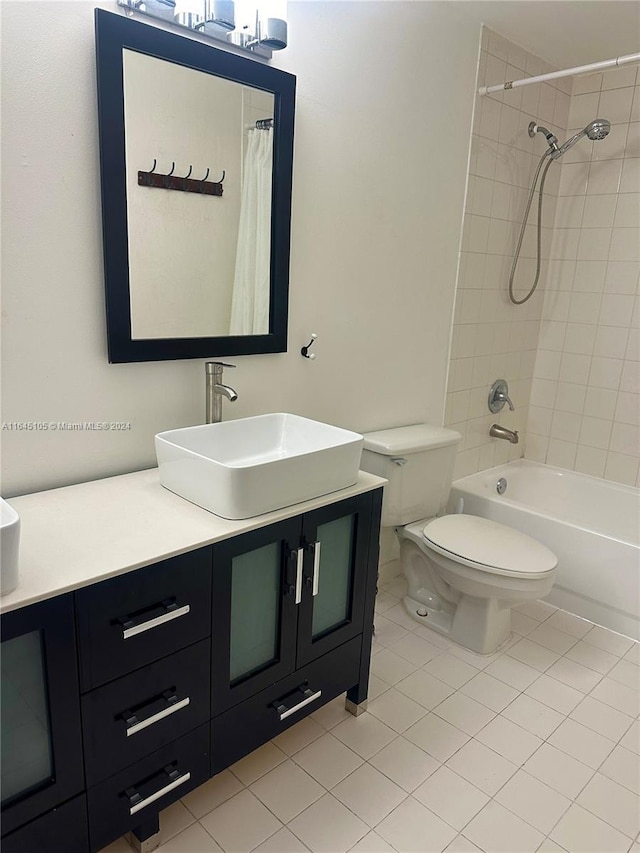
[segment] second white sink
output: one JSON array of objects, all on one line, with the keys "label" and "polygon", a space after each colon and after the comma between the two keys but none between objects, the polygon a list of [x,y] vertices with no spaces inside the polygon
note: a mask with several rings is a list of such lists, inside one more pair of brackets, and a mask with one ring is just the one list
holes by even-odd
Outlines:
[{"label": "second white sink", "polygon": [[342,489],[356,483],[364,437],[353,432],[291,414],[276,413],[162,432],[154,436],[161,483],[170,490],[203,508],[228,519],[249,518]]}]

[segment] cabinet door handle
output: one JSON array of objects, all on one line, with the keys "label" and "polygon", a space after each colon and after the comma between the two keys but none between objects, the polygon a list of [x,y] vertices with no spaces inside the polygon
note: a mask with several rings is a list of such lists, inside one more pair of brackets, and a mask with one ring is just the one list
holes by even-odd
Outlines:
[{"label": "cabinet door handle", "polygon": [[[166,785],[144,799],[140,799],[140,795],[135,792],[129,796],[130,806],[130,815],[134,815],[139,811],[156,801],[171,791],[190,780],[190,771],[174,778]],[[170,778],[176,775],[174,770],[174,773],[170,774]]]},{"label": "cabinet door handle", "polygon": [[128,719],[132,721],[126,728],[126,737],[129,737],[137,733],[184,708],[190,704],[190,697],[185,697],[184,699],[176,701],[175,693],[166,699],[171,703],[168,706],[160,711],[139,721],[134,713],[129,714]]},{"label": "cabinet door handle", "polygon": [[279,702],[274,703],[273,705],[278,713],[280,721],[283,721],[304,707],[320,698],[322,694],[321,690],[313,692],[308,688],[302,691],[305,698],[293,707],[289,708]]},{"label": "cabinet door handle", "polygon": [[190,605],[185,605],[178,607],[174,601],[170,605],[163,604],[166,612],[158,616],[137,624],[132,624],[131,618],[127,617],[121,621],[123,632],[123,639],[127,639],[157,627],[168,622],[186,615],[190,613]]},{"label": "cabinet door handle", "polygon": [[304,548],[299,548],[292,552],[296,555],[296,571],[295,594],[295,605],[300,604],[302,600],[303,572]]},{"label": "cabinet door handle", "polygon": [[312,596],[316,596],[319,591],[320,559],[321,543],[318,540],[312,543],[314,556],[313,567]]}]

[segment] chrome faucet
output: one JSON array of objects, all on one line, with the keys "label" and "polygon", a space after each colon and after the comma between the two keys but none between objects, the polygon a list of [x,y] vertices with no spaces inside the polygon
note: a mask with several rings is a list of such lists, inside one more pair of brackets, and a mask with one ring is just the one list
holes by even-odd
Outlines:
[{"label": "chrome faucet", "polygon": [[222,376],[224,367],[234,368],[236,366],[220,362],[205,362],[206,386],[206,424],[219,423],[222,419],[222,397],[224,396],[231,402],[235,401],[238,397],[237,393],[232,387],[222,384]]},{"label": "chrome faucet", "polygon": [[501,411],[505,404],[508,404],[510,410],[514,412],[514,406],[509,396],[508,384],[503,378],[493,383],[489,392],[488,403],[489,410],[493,413]]},{"label": "chrome faucet", "polygon": [[516,444],[519,442],[518,430],[512,430],[495,423],[491,425],[489,433],[491,437],[507,440],[511,443]]}]

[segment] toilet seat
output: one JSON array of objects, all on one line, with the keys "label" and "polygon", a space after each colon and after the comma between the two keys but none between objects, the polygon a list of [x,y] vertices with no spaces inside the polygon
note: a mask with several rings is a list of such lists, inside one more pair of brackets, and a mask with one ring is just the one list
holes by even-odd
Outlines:
[{"label": "toilet seat", "polygon": [[552,573],[557,565],[557,557],[550,549],[525,534],[485,518],[464,514],[453,514],[436,518],[425,525],[422,531],[422,541],[427,548],[465,565],[492,574],[523,578],[542,578]]}]

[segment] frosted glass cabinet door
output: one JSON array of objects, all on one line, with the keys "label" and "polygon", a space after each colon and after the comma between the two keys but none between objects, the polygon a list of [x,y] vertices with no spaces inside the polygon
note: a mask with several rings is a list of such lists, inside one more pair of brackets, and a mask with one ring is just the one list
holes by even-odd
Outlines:
[{"label": "frosted glass cabinet door", "polygon": [[279,542],[273,542],[262,547],[237,556],[232,559],[231,575],[230,678],[232,684],[274,663],[278,659],[279,645],[279,630],[281,599],[281,556]]},{"label": "frosted glass cabinet door", "polygon": [[303,521],[303,539],[305,546],[304,590],[298,616],[298,639],[297,660],[298,666],[311,661],[351,639],[362,631],[365,594],[368,568],[371,531],[372,498],[369,493],[318,509],[305,515]]},{"label": "frosted glass cabinet door", "polygon": [[51,724],[41,631],[33,631],[2,643],[1,714],[1,750],[2,756],[1,779],[2,803],[3,807],[15,800],[52,783],[54,775],[51,736]]},{"label": "frosted glass cabinet door", "polygon": [[318,588],[313,604],[312,635],[314,639],[344,624],[350,618],[353,571],[353,559],[355,523],[355,516],[350,514],[318,526],[315,549],[320,549],[319,557],[314,556],[318,578]]},{"label": "frosted glass cabinet door", "polygon": [[2,801],[2,834],[8,834],[81,792],[84,785],[81,738],[80,703],[72,594],[68,594],[4,614],[0,621],[2,668],[0,711],[1,744],[0,761]]},{"label": "frosted glass cabinet door", "polygon": [[215,713],[231,707],[293,671],[295,667],[296,606],[294,597],[296,560],[301,538],[301,518],[294,518],[218,543],[213,549],[212,684],[212,706]]}]

